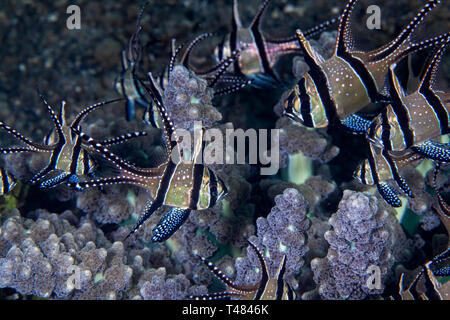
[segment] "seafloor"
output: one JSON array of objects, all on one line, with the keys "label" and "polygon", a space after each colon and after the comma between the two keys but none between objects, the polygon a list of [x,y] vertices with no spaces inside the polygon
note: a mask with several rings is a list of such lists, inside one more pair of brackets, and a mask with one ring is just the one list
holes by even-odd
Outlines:
[{"label": "seafloor", "polygon": [[[449,238],[433,207],[435,199],[431,186],[433,166],[427,162],[418,167],[407,167],[402,172],[416,197],[404,200],[405,206],[395,211],[385,203],[374,187],[364,186],[353,179],[352,173],[367,151],[365,138],[332,128],[308,130],[280,117],[280,98],[285,88],[265,89],[245,88],[238,92],[212,100],[211,112],[201,120],[217,122],[220,127],[267,129],[280,128],[280,152],[282,167],[275,176],[260,176],[259,165],[224,165],[216,169],[230,190],[225,200],[212,209],[192,212],[187,222],[165,243],[151,243],[152,231],[162,215],[162,210],[149,219],[136,235],[124,240],[149,198],[141,188],[124,185],[75,192],[63,186],[44,191],[25,182],[43,166],[41,157],[32,154],[1,156],[2,165],[21,181],[11,193],[0,198],[0,299],[183,299],[189,296],[221,291],[223,287],[200,261],[199,256],[208,258],[238,284],[249,285],[257,283],[260,275],[255,254],[248,246],[249,239],[264,251],[270,275],[274,276],[284,254],[287,258],[284,280],[295,290],[297,299],[379,299],[389,297],[397,291],[400,275],[405,272],[407,281],[411,281],[425,262],[446,248]],[[40,91],[57,111],[62,100],[66,100],[73,114],[93,103],[118,97],[113,82],[121,72],[120,54],[134,30],[141,1],[115,1],[81,0],[76,3],[81,9],[81,30],[68,30],[66,25],[68,1],[1,0],[0,5],[0,120],[40,143],[53,126],[39,95]],[[151,0],[143,13],[141,38],[145,46],[142,70],[158,74],[167,64],[170,54],[170,40],[175,37],[178,43],[189,42],[200,33],[216,32],[220,35],[230,31],[232,1],[178,0]],[[125,122],[123,104],[106,105],[87,117],[82,130],[99,139],[144,129],[149,134],[112,149],[126,159],[142,166],[149,165],[161,151],[160,132],[137,120]],[[425,0],[398,0],[394,1],[361,1],[355,12],[354,37],[361,48],[375,47],[391,39],[414,16]],[[262,30],[274,38],[290,37],[297,28],[308,28],[337,15],[345,5],[344,0],[273,0],[263,19]],[[423,37],[449,31],[450,6],[444,1],[417,35]],[[364,8],[373,3],[381,5],[382,30],[369,30],[362,26]],[[316,38],[315,45],[325,53],[333,51],[336,26]],[[282,59],[277,67],[288,87],[296,80],[292,72],[293,55]],[[244,24],[249,23],[262,0],[241,0],[240,10]],[[214,42],[196,48],[192,58],[197,65],[209,64]],[[443,57],[439,73],[439,85],[448,88],[450,61],[447,54]],[[368,266],[376,266],[380,270],[381,286],[367,288]],[[1,147],[18,145],[17,141],[1,132]],[[72,287],[66,285],[76,269],[81,272],[81,282]],[[443,170],[438,183],[444,195],[450,190]],[[179,76],[200,81],[184,69]],[[210,92],[197,92],[206,100],[211,99]],[[176,94],[189,94],[183,87]]]}]

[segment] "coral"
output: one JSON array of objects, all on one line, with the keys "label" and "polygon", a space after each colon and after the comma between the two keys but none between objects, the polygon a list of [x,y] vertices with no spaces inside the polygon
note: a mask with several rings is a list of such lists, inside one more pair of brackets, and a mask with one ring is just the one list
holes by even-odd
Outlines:
[{"label": "coral", "polygon": [[203,127],[207,128],[211,127],[214,123],[222,119],[222,115],[212,106],[213,90],[207,87],[207,82],[197,76],[193,72],[182,66],[179,65],[174,67],[167,85],[164,91],[164,103],[175,125],[180,129],[189,129],[194,127],[194,121],[201,121]]},{"label": "coral", "polygon": [[[330,246],[326,257],[313,259],[311,265],[320,296],[325,299],[362,299],[370,295],[382,293],[384,288],[383,284],[394,260],[392,250],[394,241],[389,224],[389,212],[385,210],[375,197],[361,193],[345,190],[337,212],[330,217],[331,230],[326,232],[325,237]],[[380,283],[374,285],[370,277],[373,272],[378,272]]]},{"label": "coral", "polygon": [[[22,218],[17,210],[12,210],[5,218],[0,229],[0,287],[12,287],[21,294],[46,298],[65,299],[85,299],[158,298],[150,293],[151,284],[159,284],[162,280],[166,288],[164,298],[179,299],[191,294],[204,293],[206,289],[204,286],[192,286],[191,282],[182,274],[166,274],[166,267],[173,270],[170,266],[173,262],[158,258],[160,248],[152,252],[147,248],[126,251],[122,242],[111,243],[104,235],[90,220],[80,221],[69,211],[59,215],[41,209],[29,214],[37,219]],[[150,277],[154,266],[164,270],[164,276]],[[167,253],[161,252],[166,257]]]},{"label": "coral", "polygon": [[280,147],[281,167],[287,166],[286,165],[288,155],[292,155],[300,152],[307,157],[324,163],[328,162],[338,155],[339,151],[339,147],[329,145],[327,137],[319,132],[319,130],[312,130],[308,128],[300,126],[287,118],[280,118],[276,123],[276,128],[280,128]]},{"label": "coral", "polygon": [[[283,255],[286,255],[286,272],[284,278],[294,289],[299,285],[295,282],[294,277],[300,270],[303,265],[303,257],[308,250],[306,243],[306,232],[311,224],[306,216],[308,205],[305,199],[296,189],[288,188],[282,194],[275,197],[275,205],[272,209],[267,218],[258,218],[257,223],[257,238],[249,238],[258,248],[266,248],[266,262],[268,270],[270,276],[274,277],[282,259]],[[259,266],[254,253],[248,249],[248,262],[244,261],[246,259],[237,259],[236,266],[237,273],[236,282],[241,284],[253,282],[257,276],[250,266]]]}]

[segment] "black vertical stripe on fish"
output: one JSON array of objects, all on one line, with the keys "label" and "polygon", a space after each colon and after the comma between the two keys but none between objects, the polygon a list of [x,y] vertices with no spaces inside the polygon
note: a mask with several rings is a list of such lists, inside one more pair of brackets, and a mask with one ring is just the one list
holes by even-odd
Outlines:
[{"label": "black vertical stripe on fish", "polygon": [[424,88],[419,91],[424,96],[428,103],[432,108],[439,122],[441,133],[442,135],[450,133],[449,120],[447,110],[441,101],[436,95],[430,88]]},{"label": "black vertical stripe on fish", "polygon": [[388,74],[389,88],[389,92],[392,100],[391,105],[393,110],[397,117],[398,122],[402,131],[403,139],[405,143],[405,147],[408,148],[414,144],[414,135],[410,126],[410,118],[408,113],[408,109],[406,107],[403,103],[400,97],[396,87],[394,78],[395,76],[394,72],[391,68]]},{"label": "black vertical stripe on fish", "polygon": [[369,165],[371,170],[371,173],[374,184],[378,185],[379,183],[378,170],[375,161],[372,149],[368,158]]},{"label": "black vertical stripe on fish", "polygon": [[197,209],[198,201],[199,201],[200,191],[202,184],[204,168],[203,164],[196,164],[198,163],[194,164],[193,173],[193,182],[191,191],[189,208],[195,210]]},{"label": "black vertical stripe on fish", "polygon": [[79,136],[77,135],[75,139],[75,144],[72,150],[70,167],[69,170],[70,173],[75,174],[77,173],[77,169],[78,161],[81,151],[81,140]]},{"label": "black vertical stripe on fish", "polygon": [[[232,19],[232,28],[229,39],[230,52],[234,52],[237,50],[238,32],[239,27],[238,24],[237,20],[240,17],[236,17],[234,8],[233,6]],[[233,64],[234,72],[239,75],[243,74],[240,68],[238,59],[237,61],[236,59]],[[224,47],[226,45],[225,41],[224,43]],[[222,54],[222,58],[223,58],[223,52]],[[223,59],[218,59],[220,61]],[[224,48],[223,46],[222,49]]]},{"label": "black vertical stripe on fish", "polygon": [[277,300],[281,300],[282,299],[285,287],[285,283],[283,279],[285,271],[286,271],[286,256],[283,256],[283,263],[278,275],[277,280],[276,278],[277,286],[276,291],[276,295],[275,299]]},{"label": "black vertical stripe on fish", "polygon": [[91,169],[90,164],[89,157],[88,153],[84,150],[82,150],[83,158],[83,174],[86,175],[90,173]]},{"label": "black vertical stripe on fish", "polygon": [[409,196],[411,196],[411,191],[408,186],[404,179],[400,176],[399,171],[397,166],[392,159],[387,151],[384,149],[382,152],[382,154],[387,163],[388,163],[390,171],[394,179],[394,180],[401,189]]},{"label": "black vertical stripe on fish", "polygon": [[265,41],[261,33],[260,28],[260,21],[262,16],[270,1],[265,1],[259,10],[252,23],[250,27],[250,31],[252,35],[256,45],[258,52],[259,59],[262,66],[263,72],[271,76],[275,79],[279,79],[278,78],[271,68],[268,58],[266,50]]},{"label": "black vertical stripe on fish", "polygon": [[161,180],[155,196],[153,201],[150,206],[146,208],[143,215],[139,219],[137,223],[133,228],[128,234],[125,239],[126,239],[138,230],[151,215],[164,204],[165,199],[170,186],[171,181],[177,166],[173,161],[168,161],[164,174]]},{"label": "black vertical stripe on fish", "polygon": [[209,189],[210,201],[209,206],[211,209],[215,205],[218,198],[217,180],[215,175],[212,169],[208,168],[209,176],[210,180],[209,185]]},{"label": "black vertical stripe on fish", "polygon": [[382,132],[381,137],[384,149],[387,150],[392,150],[392,146],[390,136],[390,131],[391,129],[388,117],[388,109],[386,108],[385,107],[381,113],[381,122]]},{"label": "black vertical stripe on fish", "polygon": [[251,246],[254,250],[257,255],[257,257],[261,267],[261,281],[260,281],[258,289],[255,295],[254,300],[260,300],[266,289],[268,282],[269,278],[268,271],[266,267],[264,259],[261,254],[261,253],[255,245],[249,241],[249,242]]},{"label": "black vertical stripe on fish", "polygon": [[347,46],[345,42],[345,38],[347,25],[355,4],[358,1],[354,0],[348,3],[341,17],[338,33],[336,48],[336,55],[340,57],[348,63],[359,77],[364,85],[371,102],[385,101],[385,97],[379,94],[375,80],[367,69],[362,61],[352,56],[352,54],[347,50]]},{"label": "black vertical stripe on fish", "polygon": [[176,170],[177,166],[173,161],[169,160],[158,188],[155,197],[154,201],[152,205],[156,203],[160,206],[164,203],[167,193],[170,187],[170,183]]},{"label": "black vertical stripe on fish", "polygon": [[385,49],[380,52],[378,52],[374,58],[376,60],[381,60],[393,53],[402,45],[407,38],[411,36],[412,33],[415,29],[429,13],[432,10],[442,1],[438,0],[429,0],[427,4],[420,10],[410,22],[402,31],[398,37]]},{"label": "black vertical stripe on fish", "polygon": [[300,111],[302,115],[303,121],[305,126],[309,127],[313,127],[313,121],[311,113],[311,107],[310,96],[307,94],[306,89],[306,82],[305,78],[303,78],[299,81],[298,85],[299,89],[300,96],[299,94],[300,104]]},{"label": "black vertical stripe on fish", "polygon": [[[330,124],[339,120],[337,114],[336,105],[332,99],[330,94],[328,82],[326,76],[321,68],[314,59],[308,52],[304,45],[299,36],[299,43],[304,53],[304,59],[306,63],[310,69],[308,73],[310,75],[319,94],[319,96],[324,107],[327,118]],[[297,34],[302,32],[297,30]]]}]

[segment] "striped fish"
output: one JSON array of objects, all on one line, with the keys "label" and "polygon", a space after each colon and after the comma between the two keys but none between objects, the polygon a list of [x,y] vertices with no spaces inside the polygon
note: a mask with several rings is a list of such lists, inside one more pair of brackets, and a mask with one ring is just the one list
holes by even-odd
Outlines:
[{"label": "striped fish", "polygon": [[205,258],[201,258],[211,272],[226,285],[226,291],[222,292],[196,296],[189,296],[188,299],[201,300],[210,300],[236,298],[243,300],[295,300],[295,293],[289,285],[283,278],[286,270],[286,256],[283,257],[276,273],[275,277],[270,277],[266,263],[266,262],[261,252],[253,243],[249,241],[250,247],[254,250],[257,255],[260,266],[261,279],[257,284],[248,286],[237,285],[220,270]]},{"label": "striped fish", "polygon": [[0,196],[2,196],[6,194],[13,189],[16,184],[16,180],[11,174],[7,172],[5,168],[1,167],[0,168]]},{"label": "striped fish", "polygon": [[115,90],[126,99],[125,108],[125,113],[127,121],[134,119],[135,115],[135,106],[138,105],[146,109],[150,102],[148,101],[145,95],[144,90],[137,78],[137,70],[139,61],[140,61],[143,49],[139,36],[142,29],[141,21],[144,10],[147,3],[145,3],[142,7],[138,16],[135,31],[130,38],[126,48],[121,52],[122,72],[115,81]]},{"label": "striped fish", "polygon": [[368,104],[372,102],[390,102],[390,98],[385,93],[385,80],[390,66],[396,63],[409,54],[435,45],[444,42],[450,33],[443,34],[430,39],[414,43],[413,32],[424,19],[441,1],[437,0],[428,0],[427,4],[422,8],[396,38],[387,44],[371,51],[363,51],[355,49],[353,44],[350,17],[358,0],[349,0],[341,16],[339,25],[334,54],[331,58],[326,59],[313,49],[301,30],[297,30],[298,40],[303,51],[305,62],[309,67],[309,71],[293,88],[285,101],[284,110],[285,115],[306,126],[319,128],[338,123],[347,117],[359,111]]},{"label": "striped fish", "polygon": [[[183,152],[179,146],[174,125],[166,110],[161,93],[150,72],[149,75],[149,84],[146,89],[149,96],[155,104],[161,118],[161,123],[165,144],[167,148],[167,160],[155,168],[141,168],[125,161],[113,153],[106,147],[92,138],[76,129],[71,128],[80,138],[96,152],[113,165],[120,173],[119,175],[70,184],[78,190],[94,187],[117,184],[127,184],[139,186],[147,190],[153,200],[147,205],[137,224],[130,232],[127,237],[136,232],[155,211],[164,205],[181,209],[200,210],[212,207],[227,193],[227,189],[223,181],[211,169],[204,166],[199,160],[202,155],[203,147],[203,130],[201,130],[201,138],[196,140],[193,154],[189,161],[180,161],[174,162],[172,155],[176,154],[177,159],[181,159]],[[170,232],[176,232],[171,227]]]},{"label": "striped fish", "polygon": [[400,153],[393,155],[371,143],[369,146],[370,150],[369,157],[355,169],[354,177],[362,183],[366,185],[376,185],[380,194],[387,203],[394,207],[400,207],[402,204],[400,199],[397,194],[396,190],[388,184],[388,181],[393,179],[403,192],[407,195],[411,197],[413,196],[411,191],[406,181],[399,173],[402,168],[414,162],[421,160],[422,156],[410,150],[406,150]]},{"label": "striped fish", "polygon": [[[450,276],[450,269],[447,267],[442,268],[434,272],[430,269],[433,264],[448,261],[450,257],[450,248],[447,248],[444,252],[434,258],[430,261],[428,261],[417,275],[411,284],[406,289],[404,283],[404,274],[401,275],[399,283],[399,291],[398,296],[391,297],[394,299],[405,300],[450,300],[450,281],[446,281],[445,283],[441,284],[439,280],[436,278],[435,274],[439,276]],[[419,284],[422,280],[422,285]]]},{"label": "striped fish", "polygon": [[432,89],[439,62],[450,39],[449,35],[445,41],[435,52],[421,81],[417,90],[407,96],[403,90],[394,72],[395,64],[391,66],[388,77],[390,90],[390,94],[392,101],[374,120],[369,129],[368,134],[368,139],[389,151],[401,151],[420,144],[427,140],[434,138],[450,133],[449,119],[450,117],[450,93]]},{"label": "striped fish", "polygon": [[[271,1],[265,0],[262,4],[257,13],[248,27],[243,27],[240,18],[238,6],[238,0],[233,0],[232,23],[232,29],[231,33],[227,35],[215,50],[214,56],[219,61],[232,52],[238,49],[243,49],[240,57],[234,62],[232,72],[237,75],[250,78],[254,87],[271,87],[276,86],[281,83],[278,75],[274,69],[275,65],[283,55],[302,52],[295,37],[283,39],[270,39],[261,32],[261,19]],[[332,19],[304,32],[309,38],[321,32],[337,21],[337,19]]]},{"label": "striped fish", "polygon": [[[225,72],[240,55],[240,50],[236,50],[229,55],[225,57],[217,64],[207,70],[197,70],[189,64],[189,58],[194,48],[203,40],[214,34],[206,33],[200,35],[190,42],[183,52],[181,59],[177,59],[183,49],[183,45],[175,47],[175,39],[172,39],[172,53],[167,67],[161,75],[156,78],[153,84],[160,92],[164,92],[169,82],[172,73],[175,66],[180,65],[192,71],[199,77],[207,81],[207,87],[214,89],[214,96],[227,94],[238,91],[250,83],[248,80],[232,76],[226,76]],[[152,102],[146,108],[143,119],[145,123],[154,125],[153,126],[161,129],[161,119],[158,107],[152,99],[147,95],[146,99]],[[140,87],[145,86],[151,86],[150,82],[137,80]]]},{"label": "striped fish", "polygon": [[[95,165],[88,152],[92,151],[88,145],[83,144],[79,136],[73,133],[72,128],[80,129],[80,125],[88,113],[104,105],[120,101],[120,99],[97,103],[87,107],[78,113],[70,124],[67,122],[66,111],[67,104],[62,100],[59,117],[53,110],[42,95],[41,98],[47,109],[50,115],[54,125],[54,129],[44,140],[44,144],[34,142],[17,131],[0,121],[0,127],[26,145],[26,147],[0,148],[0,153],[7,154],[26,152],[31,152],[45,154],[47,161],[46,166],[31,179],[29,183],[35,183],[41,180],[40,188],[51,188],[65,181],[78,181],[78,177],[82,175],[92,175]],[[136,132],[104,141],[105,145],[111,145],[119,143],[135,137],[146,135],[146,132]],[[52,172],[58,172],[57,176],[50,178],[44,178]]]}]

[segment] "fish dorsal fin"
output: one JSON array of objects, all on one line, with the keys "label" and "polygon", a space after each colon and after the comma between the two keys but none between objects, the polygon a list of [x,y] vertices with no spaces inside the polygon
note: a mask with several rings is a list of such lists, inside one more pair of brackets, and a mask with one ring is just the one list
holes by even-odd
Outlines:
[{"label": "fish dorsal fin", "polygon": [[152,99],[161,119],[161,121],[163,132],[165,144],[168,149],[168,156],[171,156],[174,151],[178,152],[179,156],[182,156],[182,152],[179,147],[178,142],[178,137],[173,123],[164,105],[161,93],[155,83],[155,81],[150,71],[148,74],[149,78],[149,83],[148,87],[143,84],[151,98]]},{"label": "fish dorsal fin", "polygon": [[180,61],[180,64],[189,69],[189,61],[190,55],[193,49],[202,41],[214,35],[213,33],[203,33],[195,38],[195,39],[191,41],[185,50],[182,57]]},{"label": "fish dorsal fin", "polygon": [[305,61],[312,70],[314,68],[321,64],[324,60],[324,59],[318,52],[313,49],[309,42],[306,38],[302,31],[299,29],[296,30],[297,39],[303,51]]},{"label": "fish dorsal fin", "polygon": [[47,108],[47,109],[54,124],[57,136],[58,136],[58,143],[65,141],[64,133],[63,133],[62,129],[62,125],[57,115],[52,108],[48,103],[44,97],[45,96],[41,95],[41,99]]},{"label": "fish dorsal fin", "polygon": [[335,55],[340,56],[344,54],[349,52],[349,45],[352,40],[351,31],[350,29],[351,25],[350,17],[353,10],[358,0],[350,0],[347,4],[342,13],[339,24],[338,28],[338,32],[335,47]]},{"label": "fish dorsal fin", "polygon": [[233,7],[232,18],[232,22],[233,28],[239,29],[243,28],[242,23],[240,19],[239,11],[239,7],[238,0],[233,0]]},{"label": "fish dorsal fin", "polygon": [[[404,44],[410,43],[405,53],[419,50],[419,49],[428,47],[431,41],[423,41],[417,44],[411,45],[411,36],[415,30],[421,23],[425,18],[436,6],[440,4],[441,0],[428,0],[427,4],[421,9],[395,39],[391,41],[387,44],[376,50],[374,50],[373,55],[369,56],[369,61],[379,61],[393,54],[397,54],[405,49],[399,50]],[[432,42],[438,41],[438,37],[434,37],[437,38]]]},{"label": "fish dorsal fin", "polygon": [[402,87],[398,78],[395,74],[395,72],[396,64],[394,64],[390,66],[389,71],[389,76],[388,74],[389,80],[389,93],[391,97],[392,98],[396,98],[400,100],[405,96],[405,93]]},{"label": "fish dorsal fin", "polygon": [[174,37],[171,42],[171,56],[169,61],[168,70],[168,79],[170,79],[170,75],[172,72],[175,65],[177,56],[184,46],[184,44],[182,44],[177,47],[176,46],[176,40]]},{"label": "fish dorsal fin", "polygon": [[74,128],[78,128],[81,123],[88,114],[93,111],[103,106],[108,104],[117,102],[125,100],[122,98],[117,98],[119,99],[114,99],[112,100],[99,102],[86,107],[81,110],[75,117],[70,126]]},{"label": "fish dorsal fin", "polygon": [[[148,3],[148,1],[146,1],[142,6],[139,12],[136,24],[135,30],[128,43],[128,45],[126,49],[125,55],[126,60],[135,63],[139,60],[142,53],[142,47],[140,42],[139,35],[143,28],[141,24],[141,21],[143,14],[145,8]],[[122,57],[123,61],[125,60]]]},{"label": "fish dorsal fin", "polygon": [[261,267],[262,277],[261,282],[265,282],[268,280],[269,276],[269,274],[266,262],[260,249],[256,247],[257,246],[250,241],[248,241],[249,244],[256,254]]},{"label": "fish dorsal fin", "polygon": [[265,0],[260,7],[257,13],[253,19],[249,27],[250,30],[259,32],[259,30],[261,23],[261,19],[271,1],[272,0]]},{"label": "fish dorsal fin", "polygon": [[67,101],[62,100],[61,103],[60,111],[59,116],[59,120],[62,126],[67,126],[67,116],[69,112],[70,114],[70,108],[66,102]]},{"label": "fish dorsal fin", "polygon": [[439,64],[442,57],[445,51],[447,45],[450,41],[450,35],[449,35],[436,51],[431,59],[430,63],[419,85],[419,91],[421,92],[424,90],[431,90],[432,87],[435,81],[435,77],[438,70]]}]

